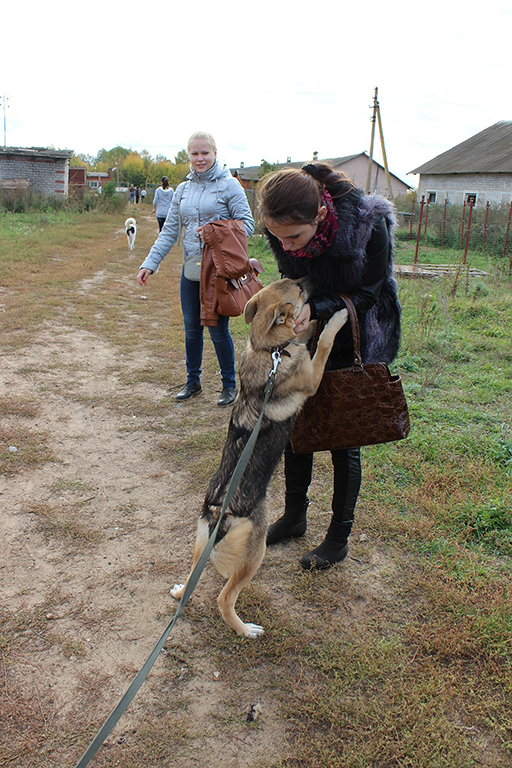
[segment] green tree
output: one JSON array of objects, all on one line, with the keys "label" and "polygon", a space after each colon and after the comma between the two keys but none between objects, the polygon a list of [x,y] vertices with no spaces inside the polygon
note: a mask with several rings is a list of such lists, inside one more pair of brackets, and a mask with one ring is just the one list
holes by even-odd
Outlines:
[{"label": "green tree", "polygon": [[102,164],[107,169],[116,166],[123,161],[126,157],[132,153],[132,150],[117,146],[110,150],[100,149],[96,157],[96,165]]},{"label": "green tree", "polygon": [[95,168],[96,159],[93,156],[85,154],[74,154],[70,159],[69,163],[70,167],[87,167],[88,170],[91,170]]},{"label": "green tree", "polygon": [[143,150],[139,153],[142,160],[145,178],[149,180],[154,163],[153,159],[150,153],[146,150]]},{"label": "green tree", "polygon": [[115,196],[116,188],[116,182],[113,180],[105,182],[102,187],[102,195],[107,198],[112,198]]},{"label": "green tree", "polygon": [[268,173],[275,171],[279,169],[279,163],[270,163],[263,158],[260,165],[259,178],[261,178]]},{"label": "green tree", "polygon": [[188,153],[186,149],[181,149],[175,157],[174,162],[176,166],[183,164],[189,165],[189,160]]},{"label": "green tree", "polygon": [[137,186],[141,186],[145,184],[146,177],[144,170],[144,162],[140,155],[136,152],[132,152],[127,156],[126,156],[121,165],[122,176],[123,180],[130,184],[133,184]]},{"label": "green tree", "polygon": [[171,165],[170,173],[167,174],[169,178],[171,186],[175,187],[179,184],[186,179],[186,177],[190,170],[188,161],[186,164],[182,163],[174,165],[175,164]]}]

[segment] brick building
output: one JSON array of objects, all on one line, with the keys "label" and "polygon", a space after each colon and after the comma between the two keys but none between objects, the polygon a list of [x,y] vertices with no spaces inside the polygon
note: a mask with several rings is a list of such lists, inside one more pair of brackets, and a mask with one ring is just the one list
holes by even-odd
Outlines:
[{"label": "brick building", "polygon": [[443,203],[446,198],[450,204],[472,203],[477,206],[484,205],[489,201],[494,206],[509,205],[512,199],[512,121],[501,121],[497,123],[415,169],[411,173],[420,175],[417,197],[424,197],[430,203]]},{"label": "brick building", "polygon": [[68,193],[69,175],[69,161],[73,154],[73,150],[56,150],[36,147],[28,148],[0,147],[0,189],[29,189],[33,192],[45,196],[66,197]]}]

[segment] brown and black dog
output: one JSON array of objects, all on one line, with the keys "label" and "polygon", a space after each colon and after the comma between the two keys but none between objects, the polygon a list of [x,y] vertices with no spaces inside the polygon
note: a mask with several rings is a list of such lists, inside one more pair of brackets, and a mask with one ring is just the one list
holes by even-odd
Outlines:
[{"label": "brown and black dog", "polygon": [[[283,279],[261,290],[247,302],[244,314],[245,322],[251,324],[249,340],[240,362],[240,392],[234,406],[220,465],[210,482],[198,523],[193,555],[193,568],[197,562],[218,519],[232,474],[263,407],[265,386],[273,366],[272,351],[280,350],[281,361],[277,368],[274,388],[265,409],[265,414],[252,456],[223,518],[211,556],[214,566],[227,581],[217,600],[223,619],[237,633],[251,638],[263,634],[263,627],[242,621],[235,612],[235,603],[242,588],[247,585],[258,569],[264,556],[267,525],[265,499],[269,483],[290,436],[297,413],[308,398],[316,392],[337,333],[347,320],[347,310],[341,310],[330,319],[320,336],[315,355],[311,359],[306,343],[308,334],[296,337],[293,330],[294,323],[308,298],[307,278],[299,280]],[[185,585],[177,584],[171,590],[172,596],[180,600]]]}]

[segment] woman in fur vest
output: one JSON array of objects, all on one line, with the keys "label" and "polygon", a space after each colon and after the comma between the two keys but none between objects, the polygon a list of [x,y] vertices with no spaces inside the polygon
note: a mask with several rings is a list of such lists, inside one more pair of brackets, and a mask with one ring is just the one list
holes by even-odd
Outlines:
[{"label": "woman in fur vest", "polygon": [[[397,354],[400,336],[400,309],[392,264],[394,215],[392,204],[377,195],[366,195],[343,174],[322,163],[311,163],[299,169],[288,169],[269,174],[261,182],[258,191],[259,215],[282,276],[295,279],[308,275],[313,282],[312,295],[294,324],[296,335],[306,331],[311,320],[327,320],[346,305],[338,293],[346,294],[353,300],[359,319],[363,362],[391,362]],[[323,542],[301,558],[300,563],[305,569],[325,569],[345,559],[361,481],[360,448],[331,451],[334,472],[331,521]],[[304,535],[307,527],[308,489],[312,478],[313,454],[294,454],[289,444],[285,452],[285,471],[286,489],[284,514],[268,528],[267,545]],[[350,323],[346,323],[337,336],[326,369],[331,370],[352,366],[353,347]]]}]

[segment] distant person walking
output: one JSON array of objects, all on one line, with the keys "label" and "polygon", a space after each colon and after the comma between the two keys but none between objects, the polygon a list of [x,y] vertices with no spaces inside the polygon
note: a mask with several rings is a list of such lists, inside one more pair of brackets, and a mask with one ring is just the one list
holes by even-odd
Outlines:
[{"label": "distant person walking", "polygon": [[130,203],[133,204],[134,204],[135,200],[135,188],[133,184],[131,184],[129,188],[129,195]]},{"label": "distant person walking", "polygon": [[161,231],[168,213],[174,193],[173,189],[170,185],[169,180],[167,176],[163,176],[161,180],[161,185],[155,192],[153,200],[153,206],[152,213],[155,214],[158,222],[159,231]]},{"label": "distant person walking", "polygon": [[135,192],[135,200],[136,204],[138,204],[140,199],[140,188],[141,187],[137,186]]}]

